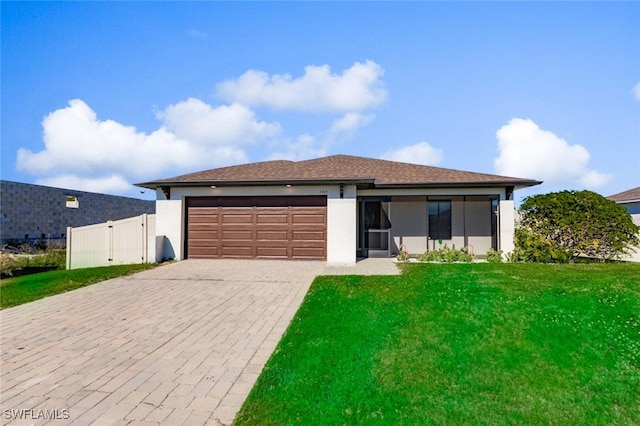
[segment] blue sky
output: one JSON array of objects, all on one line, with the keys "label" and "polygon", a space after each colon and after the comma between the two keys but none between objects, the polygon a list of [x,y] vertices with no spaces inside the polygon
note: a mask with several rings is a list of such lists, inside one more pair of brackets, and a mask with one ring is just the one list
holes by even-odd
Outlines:
[{"label": "blue sky", "polygon": [[516,194],[518,199],[529,194],[567,189],[590,189],[607,196],[640,185],[640,3],[628,2],[478,2],[341,2],[333,3],[261,2],[257,3],[207,2],[1,2],[2,35],[1,120],[2,179],[152,199],[154,194],[131,185],[135,183],[233,164],[283,158],[297,160],[335,154],[348,154],[544,180],[545,184]]}]

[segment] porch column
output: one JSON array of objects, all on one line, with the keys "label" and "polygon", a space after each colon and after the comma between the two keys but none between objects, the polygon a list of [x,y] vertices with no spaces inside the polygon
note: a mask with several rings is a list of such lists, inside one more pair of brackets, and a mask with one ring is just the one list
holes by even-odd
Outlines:
[{"label": "porch column", "polygon": [[505,254],[513,251],[515,247],[514,244],[515,220],[515,206],[513,200],[500,200],[499,205],[499,233],[498,238],[499,244],[499,248]]},{"label": "porch column", "polygon": [[356,261],[357,239],[357,206],[356,189],[355,185],[344,185],[341,198],[339,188],[328,191],[327,198],[327,263],[335,265],[355,265]]}]

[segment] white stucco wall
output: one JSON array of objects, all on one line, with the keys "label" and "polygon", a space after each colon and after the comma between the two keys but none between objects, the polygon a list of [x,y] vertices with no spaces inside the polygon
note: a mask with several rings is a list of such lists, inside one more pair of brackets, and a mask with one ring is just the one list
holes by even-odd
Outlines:
[{"label": "white stucco wall", "polygon": [[515,222],[515,205],[513,200],[500,200],[499,205],[499,248],[505,254],[512,252],[515,248],[514,244]]},{"label": "white stucco wall", "polygon": [[177,200],[156,200],[156,245],[162,245],[162,249],[157,251],[161,254],[160,260],[174,259],[179,260],[183,260],[183,242],[182,237],[183,223],[182,219],[183,213],[183,203],[181,198]]},{"label": "white stucco wall", "polygon": [[327,209],[327,263],[334,265],[352,265],[356,263],[357,227],[357,208],[356,189],[354,185],[344,185],[343,199],[339,196],[339,186],[328,190]]}]

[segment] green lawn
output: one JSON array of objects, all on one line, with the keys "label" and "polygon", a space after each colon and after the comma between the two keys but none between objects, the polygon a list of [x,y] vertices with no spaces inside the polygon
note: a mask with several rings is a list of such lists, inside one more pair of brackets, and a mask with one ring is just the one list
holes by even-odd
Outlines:
[{"label": "green lawn", "polygon": [[10,278],[3,280],[0,286],[0,308],[6,308],[22,304],[45,297],[72,290],[109,279],[151,268],[155,266],[151,264],[136,264],[69,270],[58,270]]},{"label": "green lawn", "polygon": [[395,277],[320,277],[315,280],[303,304],[236,419],[236,424],[523,424],[640,424],[640,264],[541,265],[537,264],[416,264],[407,266],[404,275]]}]

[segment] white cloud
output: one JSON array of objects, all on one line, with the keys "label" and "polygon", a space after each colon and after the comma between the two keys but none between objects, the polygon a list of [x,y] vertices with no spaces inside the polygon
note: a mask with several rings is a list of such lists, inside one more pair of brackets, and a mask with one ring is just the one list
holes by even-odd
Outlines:
[{"label": "white cloud", "polygon": [[632,90],[636,99],[636,100],[640,101],[640,82],[636,84]]},{"label": "white cloud", "polygon": [[547,183],[576,183],[588,188],[594,188],[606,184],[613,176],[588,169],[588,164],[590,156],[589,152],[581,145],[572,145],[552,132],[540,129],[536,123],[529,119],[513,118],[509,123],[498,130],[497,135],[499,155],[494,161],[494,166],[497,173],[503,175],[537,179],[543,180]]},{"label": "white cloud", "polygon": [[222,82],[217,85],[217,95],[224,99],[248,105],[261,105],[281,109],[308,111],[336,111],[340,112],[359,111],[379,105],[385,101],[387,94],[382,81],[384,70],[375,62],[368,60],[363,63],[356,62],[352,67],[346,70],[340,75],[332,74],[328,65],[306,67],[303,77],[295,78],[288,74],[276,74],[271,76],[266,72],[255,70],[249,70],[236,79]]},{"label": "white cloud", "polygon": [[279,134],[279,124],[259,122],[248,108],[238,105],[214,107],[192,98],[169,107],[156,115],[165,122],[156,130],[150,133],[139,132],[135,127],[127,126],[112,120],[100,120],[92,109],[82,100],[76,99],[69,102],[69,106],[50,113],[42,122],[45,148],[37,153],[21,147],[17,154],[17,168],[22,171],[41,176],[40,180],[70,182],[78,187],[124,188],[121,181],[128,182],[161,177],[168,170],[183,172],[244,162],[248,160],[243,147],[258,140]]},{"label": "white cloud", "polygon": [[267,160],[285,160],[298,161],[310,159],[327,155],[325,146],[318,146],[316,139],[310,135],[305,134],[300,136],[293,142],[286,142],[283,150],[276,152],[268,156]]},{"label": "white cloud", "polygon": [[[340,74],[333,74],[328,65],[305,67],[305,74],[295,79],[288,75],[271,75],[251,69],[237,79],[224,82],[217,86],[219,95],[231,101],[228,105],[213,106],[195,98],[189,98],[156,112],[159,127],[151,132],[145,132],[113,120],[101,120],[91,107],[79,99],[69,100],[69,105],[52,112],[42,120],[44,149],[20,148],[17,153],[16,169],[36,176],[42,184],[111,193],[136,191],[130,183],[204,169],[248,162],[246,150],[250,145],[259,143],[277,147],[271,158],[305,159],[326,155],[328,148],[337,141],[343,142],[361,128],[372,122],[376,115],[363,112],[384,102],[387,95],[382,79],[384,70],[372,60],[354,64]],[[305,111],[324,111],[341,115],[324,131],[314,136],[303,134],[296,139],[280,138],[282,128],[278,122],[260,121],[249,105],[266,105],[274,108]],[[187,31],[191,37],[206,39],[208,34],[192,29]]]},{"label": "white cloud", "polygon": [[444,158],[444,154],[443,150],[432,147],[428,142],[421,142],[413,145],[405,146],[387,151],[381,158],[387,160],[418,164],[434,166],[441,164]]},{"label": "white cloud", "polygon": [[222,106],[215,108],[195,98],[190,98],[185,101],[169,106],[163,111],[157,114],[158,118],[162,119],[166,128],[178,138],[186,140],[199,145],[226,145],[239,144],[246,145],[262,138],[276,136],[280,131],[279,123],[258,122],[253,111],[246,107],[236,103],[229,106]]},{"label": "white cloud", "polygon": [[341,133],[352,134],[358,129],[367,125],[373,121],[376,115],[372,114],[363,114],[356,112],[349,112],[342,117],[334,121],[331,126],[330,132],[334,134]]},{"label": "white cloud", "polygon": [[606,184],[610,181],[613,176],[609,174],[598,172],[594,170],[589,170],[580,177],[579,181],[582,186],[586,188],[595,188],[600,187]]},{"label": "white cloud", "polygon": [[99,193],[116,194],[122,194],[135,189],[133,185],[129,184],[123,176],[114,174],[114,175],[97,178],[85,178],[74,175],[62,175],[48,178],[38,179],[36,184],[47,186]]}]

